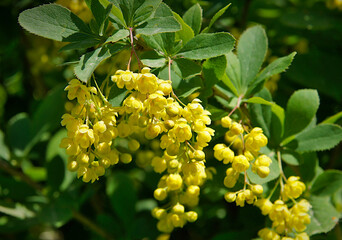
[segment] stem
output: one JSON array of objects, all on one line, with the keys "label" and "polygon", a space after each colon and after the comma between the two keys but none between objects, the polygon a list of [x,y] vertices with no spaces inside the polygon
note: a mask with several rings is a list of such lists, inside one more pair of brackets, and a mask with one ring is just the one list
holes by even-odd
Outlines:
[{"label": "stem", "polygon": [[275,185],[271,191],[271,192],[267,198],[269,200],[272,196],[277,188],[281,180],[281,178],[279,178]]},{"label": "stem", "polygon": [[93,222],[88,218],[82,214],[78,212],[73,210],[72,213],[72,214],[74,218],[75,219],[84,225],[88,227],[95,232],[100,236],[104,238],[105,239],[111,240],[115,239],[111,236],[100,227]]},{"label": "stem", "polygon": [[[5,171],[11,175],[18,178],[32,187],[38,192],[43,195],[43,187],[28,176],[22,172],[19,171],[6,162],[0,159],[0,169],[1,169]],[[88,227],[100,236],[104,238],[109,240],[113,240],[114,238],[109,235],[108,233],[95,223],[85,216],[75,210],[72,210],[73,216],[73,217],[84,225]]]},{"label": "stem", "polygon": [[239,108],[241,103],[241,99],[243,98],[243,95],[242,95],[238,97],[238,100],[236,105],[228,115],[229,118],[235,111],[235,110]]},{"label": "stem", "polygon": [[280,151],[277,151],[278,165],[279,165],[280,173],[282,177],[282,179],[283,177],[286,182],[287,180],[287,179],[283,171],[282,166],[281,156]]},{"label": "stem", "polygon": [[[172,83],[171,76],[171,68],[172,60],[169,56],[168,59],[168,69],[169,81],[171,81]],[[173,87],[172,89],[172,96],[180,103],[185,107],[186,105],[178,98],[174,92]]]},{"label": "stem", "polygon": [[[131,48],[132,48],[131,52],[131,56],[132,56],[132,52],[133,52],[136,58],[138,63],[139,71],[141,71],[141,66],[142,64],[135,50],[134,45],[133,29],[133,28],[130,27],[129,30],[130,34]],[[130,62],[129,63],[130,65]]]},{"label": "stem", "polygon": [[193,150],[191,151],[196,151],[192,145],[187,141],[185,141],[188,146]]},{"label": "stem", "polygon": [[93,79],[97,89],[101,98],[103,102],[108,103],[107,99],[105,97],[102,93],[99,87],[98,86],[98,85],[95,79],[95,77],[93,74]]},{"label": "stem", "polygon": [[130,56],[127,67],[127,70],[130,70],[130,67],[133,54],[133,51],[131,50]]},{"label": "stem", "polygon": [[41,192],[43,188],[42,186],[33,180],[27,175],[24,173],[19,171],[13,167],[8,163],[2,160],[0,160],[0,169],[1,169],[5,171],[11,175],[15,177],[17,177],[21,180],[26,183],[33,188],[38,191]]},{"label": "stem", "polygon": [[246,0],[245,3],[244,7],[242,11],[242,13],[240,25],[240,26],[243,30],[246,26],[248,16],[250,5],[252,1],[253,0]]},{"label": "stem", "polygon": [[246,185],[248,184],[247,173],[248,172],[244,171],[244,185],[243,190],[246,190]]},{"label": "stem", "polygon": [[213,88],[214,95],[216,95],[228,101],[230,101],[230,98],[223,93],[220,89],[215,86]]}]

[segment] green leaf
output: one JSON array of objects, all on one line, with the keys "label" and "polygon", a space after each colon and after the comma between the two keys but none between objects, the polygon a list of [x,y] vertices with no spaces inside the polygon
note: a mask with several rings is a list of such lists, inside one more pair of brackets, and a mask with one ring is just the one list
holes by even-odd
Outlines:
[{"label": "green leaf", "polygon": [[235,96],[239,96],[239,95],[236,88],[235,87],[232,82],[228,77],[226,73],[225,73],[222,78],[222,81],[225,85],[229,89],[230,93],[234,94]]},{"label": "green leaf", "polygon": [[34,34],[47,38],[59,41],[71,42],[76,35],[81,33],[86,34],[91,34],[90,30],[84,22],[69,10],[66,8],[56,4],[47,4],[23,11],[19,16],[19,21],[20,25],[28,31]]},{"label": "green leaf", "polygon": [[110,200],[111,206],[117,215],[122,221],[127,229],[129,229],[129,226],[134,219],[135,211],[135,207],[137,199],[136,191],[132,180],[127,174],[120,172],[116,172],[112,176],[108,177],[106,189],[106,192]]},{"label": "green leaf", "polygon": [[[133,26],[136,27],[142,24],[147,21],[150,17],[154,15],[154,17],[161,17],[160,13],[163,14],[165,9],[170,7],[163,3],[161,3],[161,0],[155,0],[137,1],[135,0],[133,5],[135,10],[133,11],[135,11],[133,15]],[[167,16],[172,16],[172,13],[170,9],[170,15]]]},{"label": "green leaf", "polygon": [[281,136],[283,135],[284,124],[285,118],[285,113],[284,109],[275,103],[274,102],[270,102],[262,98],[258,97],[253,97],[249,99],[245,102],[251,103],[255,103],[267,105],[270,105],[272,113],[270,129],[270,138],[275,146],[279,144],[281,140]]},{"label": "green leaf", "polygon": [[253,98],[249,98],[246,102],[250,103],[254,103],[267,105],[271,106],[271,109],[274,114],[278,117],[282,124],[284,123],[285,113],[284,114],[284,109],[275,103],[274,102],[270,102],[260,97],[251,97]]},{"label": "green leaf", "polygon": [[153,14],[154,8],[151,6],[147,6],[144,8],[139,8],[135,13],[133,17],[133,25],[137,26],[143,23]]},{"label": "green leaf", "polygon": [[305,54],[300,54],[296,56],[295,65],[294,63],[288,71],[287,70],[286,76],[297,85],[312,89],[317,89],[320,94],[324,94],[334,99],[335,101],[340,102],[342,98],[342,82],[338,76],[342,76],[342,71],[341,64],[342,58],[341,54],[337,51],[327,51],[321,48],[310,48],[309,52]]},{"label": "green leaf", "polygon": [[312,128],[302,132],[295,136],[295,137],[291,142],[285,145],[299,152],[305,152],[318,151],[327,150],[332,148],[338,144],[342,139],[342,129],[340,126],[333,124],[320,124]]},{"label": "green leaf", "polygon": [[280,73],[286,70],[289,66],[293,60],[293,59],[296,54],[296,52],[294,52],[285,57],[279,58],[278,59],[274,61],[262,70],[256,78],[250,83],[248,88],[247,95],[252,95],[257,92],[260,91],[264,84],[266,80],[267,79],[272,76],[276,74]]},{"label": "green leaf", "polygon": [[3,199],[7,198],[16,201],[25,201],[28,197],[35,196],[36,192],[31,186],[24,182],[20,182],[20,181],[12,177],[9,177],[0,173],[0,183],[2,191],[0,193],[0,198]]},{"label": "green leaf", "polygon": [[229,79],[234,86],[238,92],[238,94],[241,94],[241,69],[240,62],[236,55],[233,53],[231,52],[226,55],[227,61],[228,62],[226,72]]},{"label": "green leaf", "polygon": [[[92,13],[95,18],[96,25],[97,31],[101,37],[104,33],[106,29],[105,30],[105,26],[107,26],[108,22],[108,18],[110,13],[113,6],[113,4],[108,4],[105,9],[102,4],[98,1],[100,0],[86,0],[86,3],[90,9]],[[107,25],[106,23],[107,21]]]},{"label": "green leaf", "polygon": [[157,34],[150,36],[143,36],[144,39],[147,45],[149,46],[161,55],[168,56],[172,56],[176,49],[176,52],[178,47],[178,46],[175,40],[175,33],[159,33],[161,34]]},{"label": "green leaf", "polygon": [[172,66],[182,79],[186,79],[192,77],[201,73],[201,66],[193,61],[185,59],[177,59],[173,62]]},{"label": "green leaf", "polygon": [[146,51],[148,52],[144,52],[141,56],[141,60],[144,65],[150,67],[154,68],[158,68],[162,67],[166,65],[166,61],[165,57],[162,57],[159,55],[154,51]]},{"label": "green leaf", "polygon": [[99,0],[99,1],[104,7],[108,7],[109,4],[112,3],[114,4],[111,9],[111,14],[110,16],[111,20],[120,25],[124,27],[127,27],[127,24],[123,16],[123,14],[120,8],[114,3],[116,1],[108,0]]},{"label": "green leaf", "polygon": [[323,171],[323,170],[319,165],[319,160],[316,152],[309,152],[307,153],[301,154],[300,168],[299,168],[302,181],[303,181],[307,183],[312,183],[312,181],[320,175]]},{"label": "green leaf", "polygon": [[154,17],[166,17],[173,16],[173,13],[170,7],[166,4],[162,2],[162,4],[161,2],[157,8],[156,9],[156,13],[155,11]]},{"label": "green leaf", "polygon": [[322,122],[323,123],[335,123],[341,119],[342,119],[342,111],[334,115],[329,117]]},{"label": "green leaf", "polygon": [[[252,122],[252,126],[260,126],[263,130],[264,134],[268,137],[270,137],[270,129],[272,114],[271,106],[267,104],[250,104],[248,105],[249,109],[251,122]],[[265,88],[257,94],[255,96],[260,97],[270,102],[272,99],[270,92]]]},{"label": "green leaf", "polygon": [[97,45],[101,43],[102,43],[101,39],[95,37],[89,36],[85,36],[84,39],[81,35],[80,38],[62,47],[59,51],[64,51],[81,49],[85,49],[96,46]]},{"label": "green leaf", "polygon": [[8,138],[9,147],[10,147],[15,155],[20,156],[27,154],[27,147],[31,141],[32,140],[31,133],[30,128],[31,130],[31,122],[26,113],[19,113],[13,117],[9,120],[8,125],[6,137]]},{"label": "green leaf", "polygon": [[299,154],[294,151],[289,150],[285,150],[281,152],[281,157],[284,162],[290,165],[296,166],[300,165],[300,160],[301,156]]},{"label": "green leaf", "polygon": [[40,104],[34,113],[32,119],[32,135],[36,135],[40,132],[52,131],[60,127],[60,117],[65,111],[64,107],[65,99],[64,84],[54,87],[56,88],[52,89]]},{"label": "green leaf", "polygon": [[190,26],[193,30],[195,35],[196,35],[200,32],[202,21],[202,10],[201,6],[197,3],[187,10],[183,16],[183,18],[186,24]]},{"label": "green leaf", "polygon": [[222,118],[226,116],[227,116],[227,112],[226,111],[209,104],[206,106],[206,110],[207,110],[211,113],[210,117],[212,121],[220,120]]},{"label": "green leaf", "polygon": [[[40,141],[44,133],[54,130],[60,126],[60,117],[64,111],[64,104],[65,94],[62,86],[58,86],[52,90],[39,106],[33,115],[33,121],[31,121],[26,113],[19,113],[9,120],[7,132],[6,136],[7,136],[9,145],[13,150],[14,154],[20,157],[27,155],[34,145]],[[53,108],[50,106],[54,106]]]},{"label": "green leaf", "polygon": [[205,33],[209,31],[212,26],[217,20],[220,17],[224,14],[227,9],[231,4],[230,2],[229,4],[224,7],[221,9],[216,13],[215,14],[210,21],[209,26],[202,30],[202,33]]},{"label": "green leaf", "polygon": [[212,87],[222,79],[225,72],[227,66],[227,62],[226,58],[223,54],[222,56],[211,58],[205,61],[202,66],[202,70],[204,79],[204,87],[202,92],[202,96],[205,97],[211,96],[213,92]]},{"label": "green leaf", "polygon": [[5,138],[4,134],[0,129],[0,158],[5,159],[3,160],[9,161],[10,159],[10,152],[8,148],[5,143]]},{"label": "green leaf", "polygon": [[233,49],[235,41],[234,37],[228,33],[222,33],[215,33],[211,34],[207,33],[198,35],[191,39],[180,51],[177,55],[185,58],[197,60],[211,58],[226,54],[230,52]]},{"label": "green leaf", "polygon": [[253,81],[260,69],[266,55],[267,50],[268,46],[267,41],[267,37],[264,29],[260,26],[256,26],[248,29],[242,34],[239,40],[237,48],[237,55],[240,62],[241,72],[241,78],[242,88],[243,92],[247,91],[247,87],[251,81]]},{"label": "green leaf", "polygon": [[176,32],[176,39],[178,40],[182,40],[183,45],[185,44],[194,37],[194,32],[191,27],[187,24],[185,22],[177,13],[173,12],[173,15],[176,19],[181,25],[181,30]]},{"label": "green leaf", "polygon": [[127,90],[123,89],[119,89],[116,85],[115,83],[110,89],[109,95],[108,98],[109,103],[114,107],[119,107],[126,96],[127,94]]},{"label": "green leaf", "polygon": [[337,223],[340,216],[340,213],[336,210],[332,204],[331,205],[330,197],[320,197],[312,196],[309,200],[310,204],[312,205],[311,218],[311,223],[307,226],[307,230],[306,231],[310,236],[315,234],[322,233],[326,233],[332,229],[334,228],[334,227]]},{"label": "green leaf", "polygon": [[116,31],[111,35],[111,36],[107,38],[106,43],[110,43],[109,42],[113,43],[123,39],[129,36],[129,30],[125,29],[120,29]]},{"label": "green leaf", "polygon": [[290,136],[299,132],[305,128],[312,120],[315,116],[319,106],[319,98],[318,94],[316,90],[305,89],[303,90],[299,90],[294,93],[290,98],[287,104],[285,122],[284,138]]},{"label": "green leaf", "polygon": [[340,189],[342,189],[342,171],[336,170],[327,170],[317,177],[313,184],[311,188],[311,193],[315,195],[324,196],[330,196]]},{"label": "green leaf", "polygon": [[[226,55],[227,61],[226,76],[227,74],[227,81],[224,81],[225,83],[232,91],[236,96],[240,96],[242,94],[241,87],[241,71],[240,62],[236,55],[233,53],[231,52]],[[233,85],[233,87],[230,86]]]},{"label": "green leaf", "polygon": [[171,32],[175,32],[181,30],[181,26],[178,22],[173,16],[168,16],[170,17],[157,17],[149,19],[149,20],[140,26],[136,29],[136,34],[149,35],[153,35],[159,33]]},{"label": "green leaf", "polygon": [[201,88],[202,80],[200,77],[196,76],[191,78],[185,79],[182,81],[180,83],[176,92],[177,95],[181,98],[185,98],[189,96],[197,90]]},{"label": "green leaf", "polygon": [[[191,61],[187,59],[177,59],[172,62],[171,69],[171,75],[172,85],[174,89],[175,89],[177,94],[188,92],[189,89],[200,88],[201,84],[200,83],[202,82],[197,79],[198,78],[195,79],[196,83],[192,82],[193,81],[194,81],[193,77],[200,74],[201,72],[201,66],[192,61]],[[166,65],[159,73],[158,77],[161,79],[169,79],[168,68]],[[180,86],[182,83],[182,87]],[[196,84],[194,85],[191,84]]]},{"label": "green leaf", "polygon": [[1,212],[10,216],[12,216],[19,219],[27,219],[31,218],[35,216],[35,213],[31,210],[29,209],[25,206],[19,203],[11,203],[1,202],[0,205],[0,212]]},{"label": "green leaf", "polygon": [[57,198],[51,199],[49,199],[49,202],[45,205],[43,207],[37,216],[43,224],[50,224],[53,226],[58,228],[62,226],[70,220],[72,219],[72,210],[76,208],[78,202],[74,200],[68,192],[67,192],[60,194]]},{"label": "green leaf", "polygon": [[66,168],[68,161],[68,156],[65,151],[65,149],[60,148],[59,145],[63,138],[67,137],[67,132],[64,128],[55,134],[51,139],[48,144],[46,149],[47,179],[48,185],[52,187],[53,189],[62,191],[66,190],[75,179],[76,173],[71,172]]},{"label": "green leaf", "polygon": [[75,66],[74,71],[79,80],[83,81],[83,82],[87,83],[97,66],[102,62],[123,49],[124,49],[125,45],[116,43],[117,44],[111,45],[107,45],[99,48],[91,52],[89,52],[83,55],[82,56],[78,64]]}]

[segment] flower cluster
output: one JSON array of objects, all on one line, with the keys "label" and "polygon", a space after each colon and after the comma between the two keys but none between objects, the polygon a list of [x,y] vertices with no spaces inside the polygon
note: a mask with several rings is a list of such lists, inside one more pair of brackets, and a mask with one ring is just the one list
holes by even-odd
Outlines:
[{"label": "flower cluster", "polygon": [[253,204],[259,195],[263,194],[263,187],[257,184],[253,184],[248,181],[248,176],[246,171],[251,167],[252,171],[257,173],[261,177],[266,177],[270,172],[269,167],[272,161],[268,156],[259,153],[261,147],[267,146],[267,138],[263,133],[262,129],[257,127],[252,129],[249,133],[246,133],[243,125],[234,121],[228,116],[221,118],[222,127],[230,129],[225,134],[225,140],[230,145],[222,144],[216,144],[214,147],[214,157],[218,160],[223,162],[223,164],[230,164],[226,171],[226,176],[224,180],[224,185],[228,188],[234,188],[242,172],[245,175],[244,188],[234,192],[228,192],[224,195],[227,202],[236,202],[236,205],[243,207],[246,201],[249,204]]},{"label": "flower cluster", "polygon": [[[272,223],[272,229],[266,228],[261,229],[258,234],[264,240],[278,239],[295,240],[308,240],[309,236],[305,233],[306,227],[310,222],[310,216],[308,213],[311,207],[310,203],[304,199],[298,201],[294,200],[301,196],[301,195],[305,189],[305,184],[299,180],[299,177],[291,176],[281,190],[281,198],[272,203],[269,199],[260,199],[254,204],[261,209],[263,215],[268,215]],[[290,209],[288,205],[294,201],[293,205]],[[285,202],[289,199],[293,200],[288,204]]]},{"label": "flower cluster", "polygon": [[208,111],[204,110],[199,99],[195,99],[186,105],[179,101],[173,93],[171,82],[159,79],[147,68],[143,68],[140,74],[133,73],[129,71],[117,71],[112,78],[119,88],[125,88],[130,91],[124,102],[118,114],[126,114],[127,123],[123,123],[121,127],[126,129],[126,133],[137,128],[143,129],[146,139],[153,139],[160,136],[160,146],[165,152],[160,156],[156,156],[152,158],[151,164],[155,172],[160,173],[164,173],[159,182],[158,187],[154,192],[154,197],[160,201],[169,200],[171,205],[168,209],[157,208],[153,210],[153,216],[159,220],[157,226],[160,231],[165,233],[169,233],[176,227],[182,227],[187,222],[194,222],[197,218],[197,213],[193,211],[185,212],[185,206],[192,207],[198,204],[198,199],[200,191],[200,187],[204,182],[207,177],[204,161],[205,155],[202,149],[207,146],[215,131],[206,126],[211,123]]},{"label": "flower cluster", "polygon": [[[208,111],[204,110],[200,100],[194,99],[186,105],[174,95],[170,80],[161,80],[151,73],[149,68],[142,68],[141,73],[119,70],[111,78],[118,88],[124,88],[128,90],[125,98],[121,105],[117,107],[111,106],[101,92],[93,87],[89,87],[76,80],[72,80],[66,88],[69,100],[77,100],[76,104],[68,107],[72,112],[63,115],[62,125],[68,130],[68,137],[62,140],[61,147],[65,148],[69,158],[68,168],[72,171],[77,171],[78,177],[82,177],[85,182],[94,181],[105,173],[105,169],[111,165],[117,164],[119,160],[124,163],[128,163],[132,161],[131,153],[139,149],[140,143],[133,136],[143,137],[150,140],[154,152],[161,148],[163,152],[160,156],[150,151],[138,151],[136,155],[136,164],[141,167],[152,166],[155,172],[163,174],[154,193],[154,197],[160,201],[170,201],[168,209],[156,208],[153,212],[153,216],[159,219],[158,229],[165,233],[169,233],[176,227],[182,227],[187,222],[194,222],[197,218],[197,213],[193,211],[185,211],[186,207],[193,207],[197,205],[199,200],[200,188],[207,178],[203,148],[206,147],[214,134],[214,130],[208,127],[211,122]],[[115,147],[125,141],[129,151],[120,152],[121,148]]]},{"label": "flower cluster", "polygon": [[[67,128],[67,137],[61,140],[60,147],[64,148],[69,156],[67,168],[71,171],[76,171],[78,177],[82,177],[83,182],[93,182],[105,173],[105,169],[118,163],[119,159],[124,163],[128,163],[133,159],[129,153],[122,153],[113,147],[114,140],[119,136],[121,131],[117,127],[117,113],[113,107],[104,99],[98,96],[98,92],[96,88],[86,86],[76,79],[70,81],[68,86],[64,89],[68,92],[68,99],[72,100],[76,99],[75,105],[69,101],[68,108],[70,112],[63,115],[61,124]],[[140,146],[134,146],[135,150]],[[140,144],[136,141],[135,145]]]}]

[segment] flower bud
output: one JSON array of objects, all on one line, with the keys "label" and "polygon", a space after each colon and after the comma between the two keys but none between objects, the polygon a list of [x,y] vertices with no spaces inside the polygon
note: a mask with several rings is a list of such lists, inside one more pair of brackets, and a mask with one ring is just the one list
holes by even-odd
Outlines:
[{"label": "flower bud", "polygon": [[236,193],[234,192],[227,192],[224,196],[225,200],[230,203],[235,201],[236,199]]},{"label": "flower bud", "polygon": [[159,201],[160,201],[164,200],[167,196],[167,193],[165,189],[163,188],[157,188],[154,192],[154,198]]}]

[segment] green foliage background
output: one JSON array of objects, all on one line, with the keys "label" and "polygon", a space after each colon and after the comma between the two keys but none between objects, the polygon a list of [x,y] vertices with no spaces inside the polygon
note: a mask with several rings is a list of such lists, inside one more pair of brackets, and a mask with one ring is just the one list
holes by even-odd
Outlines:
[{"label": "green foliage background", "polygon": [[[276,0],[265,1],[259,0],[211,1],[165,1],[178,15],[162,16],[170,19],[163,27],[166,32],[182,29],[182,40],[188,44],[180,48],[176,42],[166,45],[162,38],[172,36],[167,34],[156,37],[151,21],[144,24],[144,13],[137,23],[137,34],[145,34],[144,41],[153,46],[164,56],[177,55],[185,58],[175,60],[173,72],[174,86],[178,95],[184,99],[201,88],[203,101],[214,94],[211,89],[214,85],[234,100],[226,101],[218,96],[215,100],[204,101],[216,121],[226,113],[219,105],[231,110],[239,94],[251,95],[258,92],[256,96],[249,98],[251,117],[254,125],[263,127],[266,135],[271,136],[270,146],[287,145],[294,151],[302,153],[299,158],[292,152],[283,152],[284,161],[292,166],[285,169],[285,173],[298,173],[309,186],[315,219],[320,223],[320,228],[314,225],[307,230],[314,235],[311,239],[342,239],[341,224],[334,226],[341,214],[342,208],[342,191],[341,172],[337,170],[342,168],[341,144],[329,151],[311,152],[330,148],[340,141],[339,128],[335,124],[342,125],[341,105],[342,101],[342,12],[333,1],[305,0]],[[56,40],[65,40],[72,44],[64,45],[29,34],[18,25],[18,14],[24,10],[50,1],[12,0],[1,1],[0,58],[0,239],[155,239],[158,234],[150,210],[157,204],[152,196],[159,177],[149,169],[137,168],[134,164],[116,167],[94,184],[84,184],[65,168],[67,156],[58,146],[65,133],[60,127],[60,118],[64,111],[65,96],[64,85],[75,75],[71,64],[77,62],[82,53],[81,64],[91,61],[100,62],[106,59],[95,73],[100,80],[120,68],[126,68],[127,61],[112,60],[108,58],[125,46],[111,46],[94,49],[94,45],[105,42],[115,42],[128,36],[128,30],[119,30],[108,39],[104,39],[104,12],[96,16],[92,27],[99,33],[90,38],[80,35],[76,40],[69,37],[73,31],[91,35],[88,29],[80,23],[70,27],[70,33],[59,39],[61,32],[49,33]],[[223,196],[225,189],[222,183],[224,169],[209,155],[207,165],[217,167],[217,173],[212,181],[207,182],[201,195],[198,221],[175,231],[170,239],[253,239],[264,225],[265,219],[257,208],[250,206],[239,208],[225,202]],[[218,68],[227,60],[219,55],[228,53],[230,49],[220,54],[219,42],[227,43],[232,40],[227,34],[197,35],[201,30],[208,33],[225,31],[232,33],[238,40],[245,28],[261,24],[267,32],[268,43],[260,27],[254,27],[248,34],[260,34],[261,43],[255,44],[249,36],[239,42],[237,53],[241,65],[248,64],[242,51],[256,52],[251,72],[241,72],[242,83],[250,83],[248,91],[239,85],[238,77],[227,74],[232,83],[228,86],[219,81],[227,70]],[[159,76],[165,76],[164,60],[141,44],[138,52],[143,54],[142,63],[159,69]],[[272,112],[277,115],[284,115],[284,135],[277,133],[266,118],[260,118],[261,113]],[[290,64],[295,50],[297,54],[289,69],[280,75],[270,76],[281,71],[271,67],[259,75],[260,81],[251,81],[262,67],[281,60],[285,67]],[[74,71],[80,80],[88,81],[94,69],[82,71],[80,63]],[[202,70],[207,82],[195,85],[180,79],[190,79]],[[207,59],[201,68],[189,60]],[[218,11],[228,4],[232,3],[216,21]],[[181,26],[180,15],[193,30]],[[259,92],[266,78],[266,85],[272,94],[264,90]],[[195,50],[196,46],[210,48],[203,52]],[[79,46],[95,52],[87,55]],[[120,100],[112,97],[111,104],[117,104]],[[203,24],[198,23],[203,10]],[[228,58],[234,63],[234,56],[228,54]],[[119,19],[123,24],[131,19]],[[58,52],[61,47],[70,51]],[[312,139],[322,143],[316,146]],[[143,150],[150,149],[146,143]],[[147,8],[143,13],[153,10]],[[264,54],[267,60],[263,64]],[[315,90],[297,90],[304,88]],[[210,46],[213,41],[217,45]]]}]

